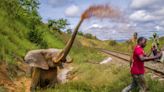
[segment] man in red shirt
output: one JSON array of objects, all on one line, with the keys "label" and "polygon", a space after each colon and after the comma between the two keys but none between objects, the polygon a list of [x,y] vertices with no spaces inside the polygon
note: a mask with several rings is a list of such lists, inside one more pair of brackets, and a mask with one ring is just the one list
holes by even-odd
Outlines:
[{"label": "man in red shirt", "polygon": [[133,53],[133,57],[131,67],[131,73],[133,80],[131,84],[122,90],[122,92],[129,92],[134,88],[138,86],[140,88],[139,92],[146,92],[147,88],[147,87],[144,76],[145,71],[144,68],[144,63],[145,61],[149,61],[154,60],[160,58],[162,54],[160,53],[159,53],[155,56],[147,57],[145,54],[143,49],[146,45],[147,39],[143,37],[141,37],[137,40],[137,44],[134,49]]}]

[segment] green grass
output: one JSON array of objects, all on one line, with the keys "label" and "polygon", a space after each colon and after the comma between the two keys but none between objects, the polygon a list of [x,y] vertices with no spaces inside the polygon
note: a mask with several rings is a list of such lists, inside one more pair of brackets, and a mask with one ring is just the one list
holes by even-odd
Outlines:
[{"label": "green grass", "polygon": [[48,89],[44,92],[53,92],[51,91],[60,92],[58,91],[63,92],[120,92],[124,86],[125,86],[128,81],[129,83],[129,79],[126,78],[129,77],[128,71],[124,71],[128,69],[125,67],[120,68],[119,66],[113,64],[101,65],[94,65],[86,63],[80,64],[81,65],[77,65],[77,63],[74,71],[78,70],[77,71],[77,74],[78,80],[74,80],[69,82],[65,84],[62,84],[58,85],[53,89]]},{"label": "green grass", "polygon": [[[43,91],[45,92],[121,92],[122,89],[131,83],[131,77],[128,71],[129,71],[126,65],[121,67],[113,64],[101,65],[93,65],[85,63],[84,64],[76,65],[75,70],[73,71],[77,71],[76,73],[78,77],[78,80],[73,80],[68,82],[68,83],[56,85],[55,88],[50,88]],[[150,89],[150,92],[163,92],[164,88],[163,89],[164,84],[156,80],[152,80],[147,74],[146,78],[148,85]],[[139,89],[137,88],[135,89],[133,89],[132,92],[138,92]]]},{"label": "green grass", "polygon": [[2,87],[0,87],[0,92],[6,92],[6,89]]},{"label": "green grass", "polygon": [[161,82],[157,80],[153,80],[149,77],[151,76],[147,76],[147,80],[148,78],[147,82],[150,89],[150,92],[163,92],[164,88],[164,82]]}]

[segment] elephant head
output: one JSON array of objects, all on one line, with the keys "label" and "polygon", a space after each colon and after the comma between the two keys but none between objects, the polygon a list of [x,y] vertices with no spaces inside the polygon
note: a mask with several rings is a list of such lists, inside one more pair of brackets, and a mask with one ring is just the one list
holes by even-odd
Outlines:
[{"label": "elephant head", "polygon": [[53,49],[47,49],[33,50],[28,52],[25,57],[25,62],[29,64],[32,67],[36,67],[47,70],[48,69],[50,68],[48,67],[53,67],[58,64],[61,64],[63,62],[70,62],[73,60],[69,58],[68,54],[72,46],[76,36],[79,28],[81,24],[83,21],[82,17],[75,29],[71,37],[67,43],[63,50]]},{"label": "elephant head", "polygon": [[26,61],[24,62],[28,64],[32,67],[36,67],[41,68],[46,70],[49,69],[48,65],[45,58],[44,57],[42,53],[44,50],[45,49],[42,49],[38,50],[32,50],[27,53],[24,59]]},{"label": "elephant head", "polygon": [[[24,62],[28,64],[32,67],[35,67],[40,68],[46,70],[47,70],[51,67],[54,67],[58,65],[58,63],[53,63],[52,60],[53,59],[57,57],[58,55],[62,50],[60,49],[55,49],[51,48],[53,49],[47,49],[33,50],[29,51],[26,55],[24,59],[26,61]],[[72,60],[68,55],[65,60],[66,63],[68,63],[72,62]]]}]

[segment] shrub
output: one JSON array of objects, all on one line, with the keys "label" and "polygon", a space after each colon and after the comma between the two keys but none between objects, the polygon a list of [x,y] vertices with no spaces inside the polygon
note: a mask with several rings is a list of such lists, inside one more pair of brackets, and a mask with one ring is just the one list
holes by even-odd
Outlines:
[{"label": "shrub", "polygon": [[97,37],[92,35],[93,34],[88,33],[83,36],[90,39],[97,39]]},{"label": "shrub", "polygon": [[67,31],[65,31],[69,34],[73,34],[72,33],[71,29],[67,29]]},{"label": "shrub", "polygon": [[84,35],[83,32],[78,32],[78,36],[79,35],[83,36]]},{"label": "shrub", "polygon": [[42,48],[47,48],[48,46],[47,42],[43,39],[43,36],[44,32],[39,30],[32,30],[28,32],[28,39],[33,43],[34,43]]},{"label": "shrub", "polygon": [[114,46],[118,44],[117,43],[115,40],[111,40],[109,43],[110,46]]}]

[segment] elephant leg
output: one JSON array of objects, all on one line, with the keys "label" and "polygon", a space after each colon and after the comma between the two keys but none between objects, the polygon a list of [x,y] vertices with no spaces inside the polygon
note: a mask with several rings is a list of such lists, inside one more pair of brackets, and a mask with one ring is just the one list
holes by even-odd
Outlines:
[{"label": "elephant leg", "polygon": [[33,67],[30,67],[29,70],[30,77],[32,77],[32,76],[34,69]]},{"label": "elephant leg", "polygon": [[30,88],[31,92],[34,92],[39,84],[40,79],[40,75],[41,71],[39,68],[33,68],[32,75],[31,87]]},{"label": "elephant leg", "polygon": [[48,87],[52,88],[56,85],[57,81],[55,78],[54,80],[50,82],[50,84],[46,87]]},{"label": "elephant leg", "polygon": [[57,67],[53,68],[51,68],[49,73],[53,74],[52,75],[50,79],[50,82],[48,86],[46,87],[54,87],[57,82],[58,82],[57,79]]}]

